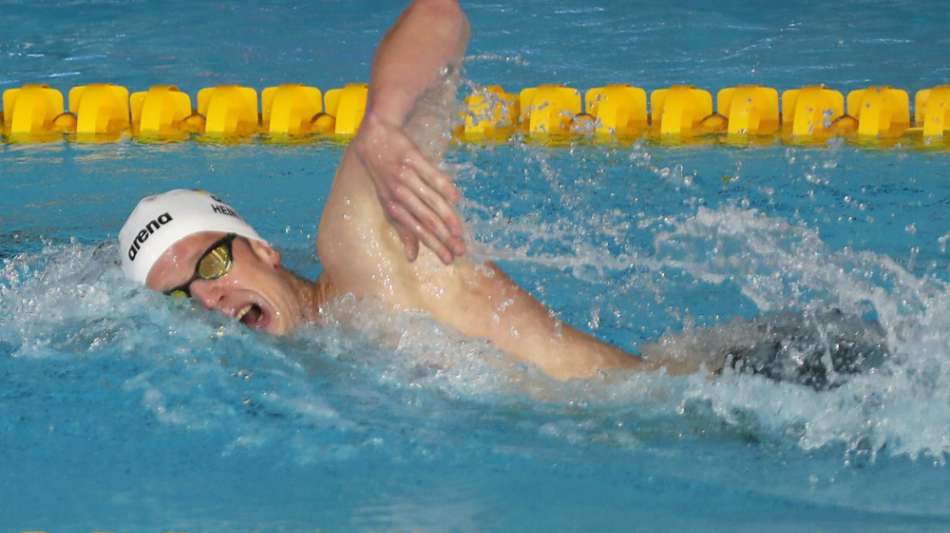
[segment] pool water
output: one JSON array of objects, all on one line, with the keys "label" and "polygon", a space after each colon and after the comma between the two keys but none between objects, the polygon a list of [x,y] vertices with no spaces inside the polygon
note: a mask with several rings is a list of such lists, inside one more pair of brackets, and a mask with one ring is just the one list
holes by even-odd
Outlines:
[{"label": "pool water", "polygon": [[[950,153],[902,146],[880,151],[837,141],[821,147],[664,146],[660,145],[548,147],[521,143],[456,147],[447,161],[465,195],[462,207],[475,257],[493,259],[565,320],[631,352],[668,333],[702,341],[706,332],[766,313],[836,308],[880,322],[893,357],[881,368],[826,392],[745,375],[671,377],[641,374],[610,382],[558,384],[509,361],[479,340],[464,339],[420,316],[388,314],[346,299],[336,306],[363,319],[365,329],[307,328],[280,340],[256,334],[209,312],[149,292],[122,279],[114,235],[140,196],[176,187],[200,187],[224,196],[283,253],[286,265],[312,278],[321,270],[313,248],[317,221],[342,149],[334,144],[141,144],[129,140],[104,144],[0,145],[0,529],[57,531],[576,530],[581,531],[946,530],[950,525],[950,173]],[[502,82],[509,90],[551,81],[584,88],[622,80],[650,89],[684,81],[709,89],[752,82],[787,88],[821,82],[843,91],[884,83],[913,91],[948,81],[939,3],[789,3],[765,9],[737,2],[687,3],[674,9],[653,3],[465,3],[474,30],[465,73],[474,85]],[[194,94],[199,87],[236,81],[258,87],[297,80],[326,88],[367,78],[373,46],[399,11],[391,2],[253,3],[226,6],[188,3],[10,2],[3,5],[4,39],[0,40],[0,90],[37,80],[61,88],[107,80],[137,89],[169,81]]]}]

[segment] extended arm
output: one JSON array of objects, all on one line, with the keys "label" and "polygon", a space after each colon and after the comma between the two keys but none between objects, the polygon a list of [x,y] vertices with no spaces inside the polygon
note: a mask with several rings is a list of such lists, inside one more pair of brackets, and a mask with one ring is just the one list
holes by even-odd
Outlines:
[{"label": "extended arm", "polygon": [[[345,152],[322,216],[316,245],[324,271],[320,279],[329,300],[345,294],[379,301],[395,309],[424,311],[439,322],[469,336],[483,338],[520,361],[534,364],[556,379],[587,378],[611,368],[652,370],[664,365],[671,373],[686,370],[656,361],[642,361],[566,325],[493,264],[475,264],[468,256],[451,262],[454,251],[440,250],[440,235],[451,244],[453,232],[428,219],[448,210],[456,217],[450,203],[458,194],[449,178],[436,169],[426,155],[436,160],[444,139],[446,119],[455,111],[446,102],[454,94],[451,81],[443,87],[445,68],[460,60],[467,38],[467,24],[456,3],[445,0],[419,0],[406,11],[382,43],[374,64],[369,111],[358,137]],[[435,254],[422,251],[413,263],[405,260],[406,229],[417,230],[425,224],[431,235],[420,236]],[[436,192],[444,205],[430,197]]]},{"label": "extended arm", "polygon": [[465,251],[462,235],[462,222],[454,207],[460,195],[452,180],[427,159],[404,131],[407,119],[421,95],[437,81],[444,69],[460,63],[470,34],[467,20],[456,0],[416,0],[405,11],[380,44],[374,59],[367,111],[359,133],[353,143],[354,151],[371,178],[380,202],[388,219],[393,225],[405,247],[406,256],[411,261],[417,257],[419,239],[445,263],[450,263]]}]

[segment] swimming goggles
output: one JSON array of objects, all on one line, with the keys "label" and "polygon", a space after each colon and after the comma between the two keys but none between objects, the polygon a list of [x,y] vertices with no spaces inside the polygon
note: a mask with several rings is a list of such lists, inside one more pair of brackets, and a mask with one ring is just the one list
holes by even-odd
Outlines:
[{"label": "swimming goggles", "polygon": [[176,297],[191,297],[190,286],[195,280],[216,280],[222,278],[230,272],[233,266],[232,242],[238,235],[230,233],[211,245],[197,261],[194,274],[186,283],[164,292],[164,294]]}]

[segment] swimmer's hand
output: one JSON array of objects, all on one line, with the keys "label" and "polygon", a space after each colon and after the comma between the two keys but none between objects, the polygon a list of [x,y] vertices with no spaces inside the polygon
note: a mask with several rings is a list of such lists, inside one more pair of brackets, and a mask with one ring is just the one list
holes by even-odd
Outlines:
[{"label": "swimmer's hand", "polygon": [[465,246],[462,239],[463,225],[454,205],[460,200],[460,193],[450,178],[429,161],[406,134],[401,125],[390,122],[371,111],[364,118],[357,136],[353,141],[356,154],[372,179],[384,213],[403,242],[407,259],[414,262],[419,252],[419,239],[447,265],[465,253]]}]

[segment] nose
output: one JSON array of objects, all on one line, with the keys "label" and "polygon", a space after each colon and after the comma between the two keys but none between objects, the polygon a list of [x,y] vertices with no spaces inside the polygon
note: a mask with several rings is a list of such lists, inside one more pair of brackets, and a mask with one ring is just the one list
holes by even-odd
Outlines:
[{"label": "nose", "polygon": [[212,282],[201,280],[197,280],[191,284],[190,291],[192,298],[198,301],[205,307],[209,309],[217,309],[223,297],[223,291]]}]

